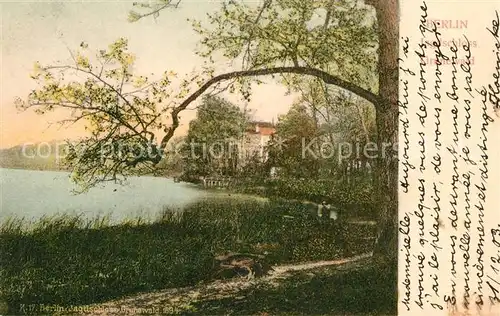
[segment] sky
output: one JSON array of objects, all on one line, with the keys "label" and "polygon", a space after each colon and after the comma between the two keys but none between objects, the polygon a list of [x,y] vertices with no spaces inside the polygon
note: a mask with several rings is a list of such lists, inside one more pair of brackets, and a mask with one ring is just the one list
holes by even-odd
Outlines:
[{"label": "sky", "polygon": [[[96,50],[105,48],[116,39],[123,37],[128,38],[129,50],[137,56],[135,69],[141,74],[162,73],[166,70],[172,70],[181,75],[201,67],[203,60],[194,53],[200,37],[192,30],[187,18],[205,21],[206,13],[216,11],[220,6],[220,2],[211,0],[183,0],[178,9],[163,10],[158,18],[149,17],[134,23],[127,22],[128,12],[133,9],[132,1],[93,1],[87,0],[78,2],[32,1],[0,2],[0,38],[1,48],[0,71],[0,148],[6,148],[25,143],[66,139],[84,135],[81,126],[63,130],[53,123],[63,118],[65,114],[60,112],[41,116],[30,111],[20,112],[14,106],[15,97],[25,98],[31,90],[36,88],[36,84],[29,76],[33,69],[34,62],[39,61],[42,65],[71,61],[69,49],[76,50],[82,41]],[[266,84],[255,88],[253,96],[248,108],[253,110],[255,119],[271,121],[288,110],[294,98],[293,96],[285,96],[285,88],[275,84]],[[179,134],[186,133],[188,121],[195,116],[194,110],[183,114]],[[220,74],[227,68],[222,60],[217,63],[221,66]],[[229,96],[230,100],[244,106],[237,97]]]}]

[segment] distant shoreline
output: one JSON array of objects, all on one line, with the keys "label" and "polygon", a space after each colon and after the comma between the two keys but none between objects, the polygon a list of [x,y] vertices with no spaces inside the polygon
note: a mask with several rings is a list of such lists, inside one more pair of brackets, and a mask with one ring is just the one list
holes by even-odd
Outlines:
[{"label": "distant shoreline", "polygon": [[0,165],[0,169],[14,170],[18,170],[35,171],[42,171],[61,172],[70,172],[69,170],[57,169],[53,169],[47,168],[49,169],[28,168],[18,167],[6,166]]},{"label": "distant shoreline", "polygon": [[[37,171],[41,171],[60,172],[71,173],[71,170],[58,169],[46,168],[42,169],[38,168],[30,168],[18,167],[6,166],[0,165],[0,169],[13,170]],[[174,176],[165,176],[145,175],[141,175],[143,176],[157,178],[164,178],[174,180]],[[139,175],[137,176],[132,176],[135,177],[140,177]],[[188,182],[181,181],[181,182],[188,183]]]}]

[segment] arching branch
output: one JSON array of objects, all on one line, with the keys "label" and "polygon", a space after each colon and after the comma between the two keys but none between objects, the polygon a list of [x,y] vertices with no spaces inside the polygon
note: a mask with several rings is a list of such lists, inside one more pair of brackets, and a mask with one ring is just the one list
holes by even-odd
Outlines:
[{"label": "arching branch", "polygon": [[204,84],[177,107],[172,112],[172,125],[168,130],[161,142],[160,148],[165,149],[168,142],[170,140],[179,124],[178,114],[185,109],[211,86],[221,81],[241,77],[247,77],[289,73],[314,76],[322,80],[323,82],[337,86],[353,93],[365,99],[373,104],[377,107],[379,102],[379,96],[370,91],[352,83],[339,78],[319,69],[308,67],[302,67],[279,67],[260,69],[236,71],[216,76],[211,79]]}]

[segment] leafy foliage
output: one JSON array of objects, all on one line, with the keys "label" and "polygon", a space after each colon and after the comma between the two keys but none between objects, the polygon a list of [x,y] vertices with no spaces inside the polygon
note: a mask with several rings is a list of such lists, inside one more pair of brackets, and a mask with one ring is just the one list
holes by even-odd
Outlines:
[{"label": "leafy foliage", "polygon": [[[209,16],[209,27],[202,26],[199,22],[193,20],[193,28],[202,36],[199,54],[206,58],[205,67],[174,85],[175,75],[167,70],[158,82],[133,73],[134,56],[128,52],[126,39],[120,39],[91,59],[87,43],[82,43],[81,50],[72,54],[72,65],[44,66],[37,63],[33,77],[42,86],[30,94],[27,101],[18,101],[20,109],[33,108],[40,114],[60,109],[69,110],[68,118],[60,123],[68,125],[83,122],[90,133],[71,149],[67,158],[68,168],[73,169],[74,179],[85,190],[103,181],[118,181],[127,176],[156,172],[166,146],[179,124],[179,113],[208,89],[239,91],[246,100],[250,99],[252,83],[260,83],[256,76],[270,74],[280,74],[281,80],[292,90],[301,86],[304,74],[320,77],[351,91],[357,91],[373,102],[377,97],[369,91],[373,88],[373,78],[376,74],[374,52],[376,48],[375,23],[369,9],[353,0],[327,1],[267,0],[259,7],[235,1],[223,2],[220,11]],[[132,22],[147,16],[157,17],[161,10],[179,5],[170,0],[162,0],[157,2],[133,4],[141,12],[131,11],[129,18]],[[215,68],[214,57],[220,53],[231,61],[241,60],[243,71],[214,76]],[[161,132],[165,134],[158,143],[155,136]],[[224,81],[230,81],[226,87],[221,86]],[[166,123],[170,115],[171,124]]]},{"label": "leafy foliage", "polygon": [[243,137],[249,117],[248,113],[220,97],[207,95],[203,99],[202,103],[198,108],[196,119],[192,120],[189,125],[189,130],[183,152],[185,167],[185,176],[189,178],[193,177],[213,175],[235,175],[238,169],[239,145]]},{"label": "leafy foliage", "polygon": [[[204,26],[198,21],[193,21],[193,26],[202,38],[198,55],[209,58],[218,52],[230,60],[240,60],[244,69],[266,68],[278,66],[300,66],[315,67],[337,75],[354,83],[373,88],[376,74],[376,36],[375,21],[370,8],[362,5],[359,1],[345,0],[341,1],[293,0],[267,0],[259,7],[239,1],[224,2],[220,11],[214,14],[208,14],[210,26]],[[283,77],[285,83],[300,83],[303,77],[293,76]]]},{"label": "leafy foliage", "polygon": [[299,178],[304,177],[313,177],[317,176],[318,168],[318,159],[309,156],[303,157],[302,151],[304,144],[307,144],[319,136],[317,125],[305,107],[295,104],[286,115],[281,116],[278,121],[276,129],[276,137],[271,141],[269,154],[270,158],[268,163],[276,167],[280,168],[280,175]]},{"label": "leafy foliage", "polygon": [[83,191],[103,181],[118,181],[129,175],[137,175],[155,172],[155,167],[162,158],[166,142],[157,142],[156,133],[171,131],[166,120],[170,114],[189,92],[191,88],[201,83],[203,74],[197,74],[180,80],[173,71],[165,71],[160,80],[153,80],[146,76],[133,74],[135,56],[128,51],[127,40],[122,38],[113,43],[105,50],[101,50],[92,59],[87,45],[82,43],[80,52],[72,53],[72,63],[68,64],[43,66],[36,62],[32,77],[39,84],[39,88],[31,92],[26,100],[18,99],[16,103],[21,110],[34,109],[36,113],[42,114],[52,111],[66,111],[68,118],[58,122],[64,126],[83,124],[89,135],[75,144],[69,144],[69,153],[66,158],[67,167],[73,171],[73,178],[80,186]]},{"label": "leafy foliage", "polygon": [[[320,70],[372,91],[377,91],[377,24],[374,18],[372,7],[366,6],[359,1],[267,0],[258,6],[240,1],[230,1],[223,3],[220,11],[208,15],[209,20],[206,26],[195,20],[192,25],[202,38],[198,54],[208,59],[220,55],[234,62],[241,62],[241,69],[267,69],[280,66],[303,67]],[[312,139],[325,140],[332,144],[349,143],[363,146],[374,139],[375,107],[338,87],[330,85],[321,77],[312,78],[299,73],[289,73],[281,72],[278,80],[292,92],[297,92],[301,95],[294,106],[278,125],[277,135],[286,141],[284,150],[274,151],[274,163],[284,168],[287,174],[306,177],[315,177],[319,171],[333,175],[336,168],[347,169],[350,163],[357,163],[352,156],[340,166],[338,161],[302,157],[302,139],[306,144]],[[303,108],[302,114],[298,114],[297,107]],[[253,79],[242,78],[247,84]]]}]

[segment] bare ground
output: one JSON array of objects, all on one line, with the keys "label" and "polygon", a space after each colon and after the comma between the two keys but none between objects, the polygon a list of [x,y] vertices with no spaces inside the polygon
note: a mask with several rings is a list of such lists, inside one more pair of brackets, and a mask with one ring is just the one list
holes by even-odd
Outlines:
[{"label": "bare ground", "polygon": [[[351,270],[368,264],[372,254],[369,253],[339,260],[314,262],[299,264],[282,265],[274,267],[272,272],[268,276],[253,279],[237,278],[225,280],[217,280],[189,287],[175,288],[159,291],[139,294],[93,306],[92,315],[122,315],[147,314],[151,315],[168,314],[187,314],[191,313],[202,314],[230,314],[238,311],[223,306],[230,302],[231,306],[237,305],[241,302],[251,300],[254,289],[272,291],[279,288],[284,284],[295,286],[294,282],[302,284],[311,280],[319,275],[323,277],[327,274],[335,274],[341,271]],[[269,315],[264,305],[261,312],[254,313],[258,315]],[[252,309],[245,308],[242,313],[252,313]]]}]

